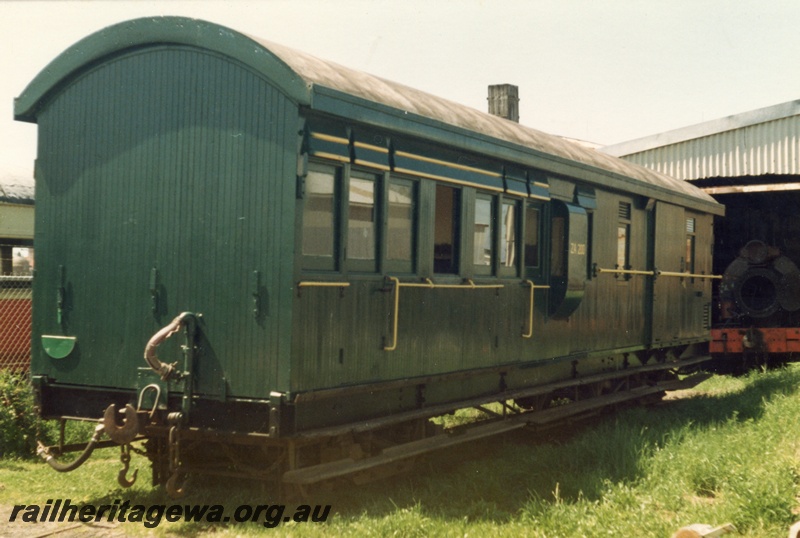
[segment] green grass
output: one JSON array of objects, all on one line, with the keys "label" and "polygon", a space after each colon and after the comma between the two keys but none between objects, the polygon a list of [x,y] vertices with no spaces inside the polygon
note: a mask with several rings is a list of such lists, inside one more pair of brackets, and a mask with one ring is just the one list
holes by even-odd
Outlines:
[{"label": "green grass", "polygon": [[[776,371],[758,372],[739,378],[719,376],[702,383],[685,398],[649,407],[632,408],[556,434],[524,431],[464,446],[419,460],[411,474],[363,486],[342,484],[331,490],[310,492],[305,504],[332,504],[332,515],[327,524],[291,523],[278,527],[280,533],[295,536],[476,536],[587,537],[610,536],[667,537],[682,525],[734,523],[742,537],[763,538],[783,537],[794,520],[800,492],[800,379],[800,364]],[[150,488],[145,459],[135,455],[133,463],[144,475],[131,490],[121,490],[116,483],[116,451],[97,452],[87,464],[70,474],[57,474],[41,463],[29,460],[0,460],[0,505],[42,503],[51,498],[71,498],[73,502],[110,503],[119,498],[142,504],[173,504],[161,490]],[[277,503],[275,492],[257,484],[207,479],[195,485],[180,504],[224,504],[231,513],[237,505]],[[262,525],[163,523],[154,531],[160,535],[257,535],[266,532]],[[130,522],[123,529],[144,535],[148,530]]]},{"label": "green grass", "polygon": [[[0,462],[2,458],[29,457],[35,454],[38,440],[55,445],[59,435],[58,424],[54,421],[45,422],[39,419],[35,412],[33,395],[27,376],[0,370]],[[71,421],[65,429],[64,441],[68,444],[81,442],[90,438],[94,425]]]}]

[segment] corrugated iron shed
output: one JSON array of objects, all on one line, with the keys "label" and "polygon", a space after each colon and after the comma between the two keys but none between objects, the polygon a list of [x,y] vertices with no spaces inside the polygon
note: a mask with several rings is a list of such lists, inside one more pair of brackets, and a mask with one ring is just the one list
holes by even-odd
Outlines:
[{"label": "corrugated iron shed", "polygon": [[0,202],[15,204],[34,205],[34,181],[33,177],[20,170],[13,167],[3,166],[0,170]]},{"label": "corrugated iron shed", "polygon": [[[28,244],[33,239],[34,227],[34,178],[26,170],[13,166],[5,165],[0,167],[0,244],[0,258],[5,258],[10,261],[10,251],[4,251],[7,245]],[[8,267],[3,267],[1,272],[11,272],[10,264]]]},{"label": "corrugated iron shed", "polygon": [[788,102],[727,117],[601,148],[603,152],[683,180],[694,180],[725,177],[739,177],[800,174],[800,100]]}]

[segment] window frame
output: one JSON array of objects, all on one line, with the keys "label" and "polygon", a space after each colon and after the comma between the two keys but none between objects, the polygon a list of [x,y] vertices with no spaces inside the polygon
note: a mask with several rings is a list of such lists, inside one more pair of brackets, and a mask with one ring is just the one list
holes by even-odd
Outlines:
[{"label": "window frame", "polygon": [[[615,269],[628,270],[632,269],[631,262],[631,241],[633,210],[633,203],[629,200],[619,200],[618,205],[618,217],[616,221],[617,249],[615,264]],[[619,260],[620,238],[619,232],[620,228],[625,230],[624,255],[624,263],[620,267]],[[621,274],[616,273],[615,277],[620,282],[626,282],[631,279],[631,274]]]},{"label": "window frame", "polygon": [[[696,257],[697,253],[696,248],[697,226],[697,218],[694,216],[686,216],[685,219],[685,229],[684,227],[686,242],[685,257],[682,261],[682,271],[687,272],[691,274],[695,274],[696,264]],[[690,283],[694,283],[696,278],[692,277],[690,279]]]},{"label": "window frame", "polygon": [[[342,222],[340,226],[342,236],[340,240],[342,245],[345,272],[374,273],[378,272],[378,265],[381,254],[380,250],[381,226],[383,220],[381,216],[381,179],[379,174],[346,167],[346,173],[340,201],[342,205]],[[356,258],[350,257],[351,207],[352,179],[372,182],[372,248],[373,258]]]},{"label": "window frame", "polygon": [[[420,200],[421,184],[419,179],[411,178],[401,175],[385,173],[383,182],[384,186],[382,200],[385,209],[381,232],[382,256],[381,256],[383,271],[389,273],[417,273],[419,266],[419,252],[420,240],[419,236],[420,210]],[[391,216],[391,207],[389,199],[392,185],[411,187],[411,235],[410,260],[394,260],[389,258],[389,220]]]},{"label": "window frame", "polygon": [[[433,220],[431,230],[433,262],[432,269],[434,275],[443,276],[457,276],[461,275],[464,264],[462,260],[463,248],[463,230],[465,189],[458,185],[442,182],[433,182]],[[451,264],[449,271],[438,271],[436,265],[436,236],[438,221],[438,214],[436,210],[439,200],[439,188],[448,189],[452,193],[451,236],[452,250],[450,258]]]},{"label": "window frame", "polygon": [[[520,274],[520,269],[522,265],[522,225],[523,221],[521,208],[525,207],[525,200],[510,196],[500,196],[498,202],[499,209],[498,218],[498,232],[497,272],[498,276],[503,277],[517,278]],[[514,232],[513,254],[514,256],[512,265],[506,265],[501,258],[504,249],[500,246],[505,244],[504,229],[505,231],[505,215],[504,210],[507,205],[514,207],[514,220],[513,224]]]},{"label": "window frame", "polygon": [[[544,231],[544,225],[547,221],[547,204],[545,201],[528,199],[523,204],[524,209],[520,225],[522,233],[521,236],[521,266],[523,269],[525,277],[531,279],[541,279],[545,272],[545,265],[544,261],[545,247],[544,242],[545,238]],[[527,255],[529,224],[529,211],[536,211],[537,215],[537,220],[536,265],[528,265]]]},{"label": "window frame", "polygon": [[[493,276],[495,273],[495,267],[497,259],[497,236],[498,231],[497,220],[497,202],[498,196],[488,193],[479,191],[475,193],[473,200],[472,223],[472,248],[471,265],[474,275],[479,276]],[[490,246],[488,263],[477,263],[476,237],[477,229],[477,211],[479,202],[488,203],[489,211],[488,234],[484,234],[484,243],[488,239]]]},{"label": "window frame", "polygon": [[[341,270],[341,217],[340,213],[343,177],[345,176],[344,167],[332,163],[314,160],[309,162],[306,174],[303,179],[304,183],[304,189],[301,206],[302,208],[300,242],[301,266],[302,270],[335,272]],[[308,229],[306,225],[306,210],[311,198],[307,190],[308,173],[312,171],[322,173],[332,172],[333,184],[333,189],[331,201],[331,239],[332,243],[331,248],[332,252],[331,256],[310,254],[305,253],[305,245]]]}]

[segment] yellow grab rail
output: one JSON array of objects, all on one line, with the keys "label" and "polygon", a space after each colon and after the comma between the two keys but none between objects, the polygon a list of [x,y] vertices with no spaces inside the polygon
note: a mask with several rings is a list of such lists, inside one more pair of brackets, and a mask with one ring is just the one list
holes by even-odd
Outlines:
[{"label": "yellow grab rail", "polygon": [[338,288],[339,290],[340,296],[344,296],[344,292],[346,288],[350,287],[351,283],[347,282],[323,281],[301,281],[296,284],[298,298],[302,296],[302,289],[314,287],[323,288]]},{"label": "yellow grab rail", "polygon": [[410,282],[408,283],[400,282],[399,278],[388,276],[387,279],[393,282],[394,286],[393,326],[392,329],[392,341],[391,345],[382,347],[386,351],[393,351],[397,348],[398,336],[399,307],[400,293],[400,288],[404,287],[413,288],[430,288],[475,290],[476,289],[495,289],[504,288],[504,284],[493,284],[481,285],[475,284],[473,280],[467,279],[465,284],[436,284],[426,277],[424,282]]},{"label": "yellow grab rail", "polygon": [[313,281],[301,281],[297,283],[297,288],[308,287],[335,287],[344,288],[350,286],[350,282],[335,282]]},{"label": "yellow grab rail", "polygon": [[[429,287],[448,289],[495,289],[504,288],[504,285],[500,284],[485,284],[476,285],[472,279],[466,279],[465,284],[434,284],[431,282],[432,286]],[[431,279],[425,279],[429,281]]]},{"label": "yellow grab rail", "polygon": [[636,270],[616,269],[612,269],[600,268],[595,265],[593,268],[593,272],[595,275],[603,273],[609,273],[618,274],[654,276],[656,271]]},{"label": "yellow grab rail", "polygon": [[699,274],[684,272],[679,272],[661,271],[657,269],[652,271],[640,270],[610,269],[597,267],[596,263],[593,267],[593,272],[595,275],[604,273],[608,273],[624,275],[639,275],[659,277],[660,276],[672,277],[691,278],[722,279],[722,275],[713,275]]},{"label": "yellow grab rail", "polygon": [[678,272],[660,271],[656,270],[656,276],[676,277],[689,278],[721,279],[724,277],[721,275],[717,275],[695,274],[690,273]]},{"label": "yellow grab rail", "polygon": [[534,289],[548,289],[551,287],[548,285],[536,285],[530,280],[525,280],[523,283],[529,285],[530,289],[529,304],[528,327],[528,331],[521,336],[527,339],[532,337],[533,333],[534,302]]}]

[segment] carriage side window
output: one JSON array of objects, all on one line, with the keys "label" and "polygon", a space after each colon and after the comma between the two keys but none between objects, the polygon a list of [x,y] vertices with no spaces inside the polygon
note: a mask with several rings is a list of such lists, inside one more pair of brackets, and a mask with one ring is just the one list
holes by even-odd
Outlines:
[{"label": "carriage side window", "polygon": [[388,191],[388,213],[386,239],[386,260],[391,263],[405,262],[403,270],[412,271],[413,255],[415,243],[414,228],[414,220],[416,201],[415,184],[410,181],[398,180],[393,179],[389,184]]},{"label": "carriage side window", "polygon": [[486,274],[491,271],[493,254],[494,232],[494,199],[490,196],[478,194],[475,200],[474,233],[473,236],[474,241],[473,260],[474,265],[484,269],[478,272]]},{"label": "carriage side window", "polygon": [[320,264],[312,264],[312,268],[335,269],[336,235],[335,203],[338,169],[331,166],[315,165],[309,168],[305,181],[305,199],[303,217],[302,254],[306,256],[319,259]]},{"label": "carriage side window", "polygon": [[629,260],[630,262],[630,235],[631,213],[631,204],[626,202],[620,202],[619,207],[617,231],[617,240],[616,269],[630,269]]},{"label": "carriage side window", "polygon": [[695,226],[696,222],[695,218],[686,218],[686,246],[684,267],[683,270],[693,274],[695,273]]},{"label": "carriage side window", "polygon": [[618,226],[617,237],[618,238],[616,268],[619,269],[626,269],[628,266],[628,246],[629,224],[620,223]]},{"label": "carriage side window", "polygon": [[[509,269],[517,268],[517,238],[518,216],[518,209],[519,203],[515,201],[504,200],[501,206],[500,233],[500,272],[510,273]],[[516,275],[515,270],[512,274]]]},{"label": "carriage side window", "polygon": [[458,262],[459,258],[460,216],[460,189],[444,185],[436,185],[435,205],[434,240],[434,273],[451,273],[456,275],[459,271]]},{"label": "carriage side window", "polygon": [[387,238],[387,259],[394,261],[411,261],[413,249],[413,225],[415,205],[414,185],[410,182],[392,181],[389,186]]},{"label": "carriage side window", "polygon": [[541,212],[539,208],[535,206],[530,205],[526,207],[525,219],[524,250],[524,263],[526,268],[538,268],[540,265],[540,226]]},{"label": "carriage side window", "polygon": [[[375,201],[376,191],[376,184],[374,177],[364,174],[358,174],[354,172],[349,179],[348,200],[347,260],[376,261],[376,205]],[[370,267],[363,267],[363,269],[374,269],[374,264]]]}]

